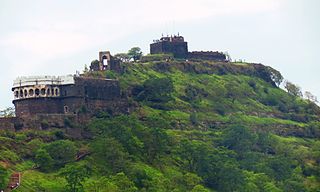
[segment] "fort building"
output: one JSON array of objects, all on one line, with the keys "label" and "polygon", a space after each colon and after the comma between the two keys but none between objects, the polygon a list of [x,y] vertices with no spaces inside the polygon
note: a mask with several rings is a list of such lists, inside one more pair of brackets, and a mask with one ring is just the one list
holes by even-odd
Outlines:
[{"label": "fort building", "polygon": [[[0,118],[0,129],[13,129],[17,130],[23,128],[43,128],[43,121],[51,127],[65,127],[64,122],[65,118],[70,119],[75,123],[80,123],[85,121],[98,112],[104,112],[108,114],[113,114],[128,113],[129,109],[126,96],[122,95],[120,88],[119,81],[114,79],[98,78],[87,77],[78,75],[69,75],[65,76],[39,76],[19,77],[15,79],[12,87],[13,97],[13,101],[16,117],[6,118]],[[117,72],[121,71],[120,60],[112,56],[109,51],[101,51],[99,54],[99,59],[91,63],[90,71],[97,71],[112,70]]]},{"label": "fort building", "polygon": [[150,45],[150,54],[172,53],[175,58],[187,58],[188,54],[188,47],[187,42],[184,41],[184,37],[183,37],[179,35],[178,36],[174,35],[175,36],[161,37],[160,40],[153,40],[155,41],[151,44]]},{"label": "fort building", "polygon": [[150,54],[173,54],[174,58],[183,59],[198,60],[202,60],[219,61],[223,62],[227,61],[227,58],[225,54],[221,52],[215,51],[216,52],[210,51],[195,51],[189,52],[188,49],[188,44],[184,39],[184,37],[179,35],[168,36],[166,37],[162,37],[158,40],[154,40],[152,44],[150,44]]},{"label": "fort building", "polygon": [[67,128],[71,125],[66,124],[66,120],[72,124],[80,124],[87,123],[92,115],[102,112],[110,115],[128,113],[129,107],[126,96],[122,95],[120,88],[119,81],[114,79],[98,78],[93,78],[76,75],[68,75],[66,76],[39,76],[19,77],[15,79],[12,87],[13,97],[13,103],[15,107],[15,111],[16,117],[4,118],[0,118],[0,129],[18,130],[27,128],[38,129],[45,129],[50,127],[63,128]]},{"label": "fort building", "polygon": [[118,80],[92,78],[88,78],[70,75],[68,76],[42,76],[20,77],[15,80],[12,89],[14,96],[13,104],[14,104],[17,117],[29,116],[37,114],[77,114],[81,110],[91,111],[95,110],[108,108],[108,104],[112,101],[121,97],[119,84]]}]

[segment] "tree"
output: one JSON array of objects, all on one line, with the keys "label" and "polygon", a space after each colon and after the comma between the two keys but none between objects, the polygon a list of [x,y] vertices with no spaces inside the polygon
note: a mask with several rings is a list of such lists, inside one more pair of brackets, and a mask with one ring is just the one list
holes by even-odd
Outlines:
[{"label": "tree", "polygon": [[94,161],[95,161],[101,166],[102,172],[106,173],[111,172],[116,173],[122,171],[126,165],[128,160],[128,154],[123,147],[116,139],[112,138],[101,138],[92,144],[91,149],[92,147]]},{"label": "tree", "polygon": [[118,187],[111,181],[112,180],[108,178],[104,176],[94,180],[93,179],[85,182],[85,187],[84,185],[85,191],[96,192],[100,192],[111,191],[113,192],[118,190]]},{"label": "tree", "polygon": [[163,155],[168,148],[169,138],[165,131],[161,129],[157,128],[153,128],[150,132],[150,136],[149,134],[144,140],[145,147],[146,153],[148,157],[148,160],[151,162],[157,159]]},{"label": "tree", "polygon": [[14,117],[15,115],[15,109],[12,107],[8,107],[5,109],[0,111],[0,117]]},{"label": "tree", "polygon": [[201,185],[197,185],[190,191],[193,192],[209,192],[211,191],[207,189]]},{"label": "tree", "polygon": [[133,93],[137,100],[141,101],[143,100],[160,103],[161,102],[166,102],[172,99],[171,94],[174,89],[172,79],[164,77],[166,78],[151,78],[147,80],[143,83],[143,87],[135,87],[133,91]]},{"label": "tree", "polygon": [[241,88],[241,85],[233,83],[227,83],[226,85],[225,83],[225,87],[227,91],[227,92],[226,96],[231,99],[232,99],[232,103],[234,103],[236,99],[237,100],[238,100],[244,97],[244,91],[242,86]]},{"label": "tree", "polygon": [[26,148],[27,149],[26,152],[26,156],[33,157],[35,157],[36,153],[39,149],[40,148],[44,145],[42,140],[37,138],[35,139],[34,139],[27,143]]},{"label": "tree", "polygon": [[183,139],[179,144],[177,152],[181,159],[186,169],[191,172],[195,171],[196,167],[197,160],[198,156],[199,148],[201,144],[202,143],[200,143],[196,141],[190,141],[186,139]]},{"label": "tree", "polygon": [[233,125],[226,129],[222,143],[223,145],[229,149],[234,150],[240,155],[241,155],[245,152],[249,151],[252,148],[256,141],[256,135],[252,134],[248,128],[244,126],[240,125]]},{"label": "tree", "polygon": [[306,99],[311,102],[316,103],[318,102],[317,97],[310,92],[308,91],[306,91],[305,94]]},{"label": "tree", "polygon": [[90,175],[91,170],[89,168],[87,165],[68,165],[61,171],[61,175],[64,176],[67,181],[67,187],[68,191],[73,192],[80,192],[84,191],[83,188],[83,183]]},{"label": "tree", "polygon": [[53,165],[53,160],[51,156],[49,154],[45,149],[40,149],[36,152],[35,161],[35,162],[39,167],[41,171],[47,172],[51,170]]},{"label": "tree", "polygon": [[229,53],[227,52],[224,53],[226,57],[226,59],[228,62],[232,62],[232,59]]},{"label": "tree", "polygon": [[83,73],[85,73],[89,72],[89,70],[86,63],[84,67]]},{"label": "tree", "polygon": [[235,156],[233,152],[224,148],[214,148],[207,144],[203,144],[198,148],[197,161],[196,159],[197,174],[203,178],[204,182],[208,187],[213,188],[218,190],[216,191],[242,191],[241,189],[244,184],[244,176],[236,160],[231,156]]},{"label": "tree", "polygon": [[302,95],[301,88],[299,86],[292,83],[288,81],[285,81],[285,85],[284,86],[288,93],[296,97],[302,97]]},{"label": "tree", "polygon": [[267,67],[267,71],[269,72],[270,76],[270,77],[278,87],[279,87],[279,86],[283,80],[283,78],[282,74],[278,71],[270,67]]},{"label": "tree", "polygon": [[113,56],[119,59],[123,62],[129,62],[130,60],[130,55],[129,57],[128,53],[119,53]]},{"label": "tree", "polygon": [[139,60],[142,56],[143,53],[142,53],[140,48],[138,47],[134,47],[129,50],[127,56],[128,54],[129,58],[135,60],[133,61]]},{"label": "tree", "polygon": [[93,60],[91,63],[90,67],[90,71],[96,71],[100,70],[100,64],[98,60]]},{"label": "tree", "polygon": [[44,148],[49,154],[52,158],[55,166],[60,167],[67,163],[74,161],[74,160],[76,156],[76,148],[73,142],[68,140],[59,140],[54,142],[53,142],[44,147]]},{"label": "tree", "polygon": [[114,176],[111,177],[111,181],[112,179],[113,183],[115,183],[119,190],[119,191],[134,192],[138,191],[138,190],[135,186],[133,182],[122,172],[121,172],[119,173],[118,173]]},{"label": "tree", "polygon": [[9,178],[9,173],[7,169],[5,168],[0,164],[0,190],[3,189],[5,189],[7,185]]}]

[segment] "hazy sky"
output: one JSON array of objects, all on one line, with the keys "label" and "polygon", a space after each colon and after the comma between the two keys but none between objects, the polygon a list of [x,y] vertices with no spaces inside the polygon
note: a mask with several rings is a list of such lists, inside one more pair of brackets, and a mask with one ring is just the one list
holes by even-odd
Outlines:
[{"label": "hazy sky", "polygon": [[77,70],[83,70],[85,64],[89,64],[92,60],[97,59],[99,50],[109,50],[113,53],[125,52],[133,46],[140,46],[145,54],[149,52],[149,44],[163,34],[181,33],[189,45],[189,50],[209,50],[228,51],[233,59],[240,59],[250,62],[262,63],[281,71],[285,78],[301,86],[304,91],[308,90],[320,97],[320,90],[317,85],[320,81],[320,77],[317,73],[320,69],[318,57],[320,53],[320,1],[316,0],[134,0],[119,0],[115,1],[103,0],[5,0],[0,0],[0,94],[0,109],[11,105],[12,96],[11,91],[12,82],[17,76],[38,75],[56,75],[73,74]]}]

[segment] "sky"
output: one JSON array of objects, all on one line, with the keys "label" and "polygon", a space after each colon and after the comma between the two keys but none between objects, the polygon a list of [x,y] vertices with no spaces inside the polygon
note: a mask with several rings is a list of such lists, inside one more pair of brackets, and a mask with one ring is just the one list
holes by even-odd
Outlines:
[{"label": "sky", "polygon": [[124,52],[135,46],[141,47],[145,54],[149,53],[149,44],[163,35],[168,35],[180,33],[188,43],[190,51],[219,51],[228,52],[233,60],[242,60],[249,62],[261,63],[279,70],[286,79],[300,86],[303,91],[309,91],[320,98],[320,90],[317,84],[320,80],[318,73],[320,69],[319,61],[317,57],[320,56],[320,1],[316,0],[134,0],[119,0],[115,1],[103,0],[28,0],[0,0],[0,109],[12,106],[12,98],[11,87],[14,79],[19,76],[40,75],[60,75],[73,74],[77,71],[82,71],[85,65],[89,65],[91,61],[98,58],[98,51],[109,50],[112,54]]}]

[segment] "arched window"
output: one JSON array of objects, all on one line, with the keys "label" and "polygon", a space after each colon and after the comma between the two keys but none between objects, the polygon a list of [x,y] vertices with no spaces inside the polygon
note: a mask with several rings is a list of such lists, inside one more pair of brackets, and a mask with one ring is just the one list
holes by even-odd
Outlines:
[{"label": "arched window", "polygon": [[41,95],[44,96],[45,96],[46,91],[45,88],[42,88],[41,91]]},{"label": "arched window", "polygon": [[19,98],[19,91],[15,91],[14,93],[14,97],[17,98]]},{"label": "arched window", "polygon": [[23,90],[21,88],[20,93],[20,97],[23,98]]},{"label": "arched window", "polygon": [[24,97],[27,97],[28,95],[28,91],[26,90],[24,90]]},{"label": "arched window", "polygon": [[64,106],[64,113],[68,113],[69,111],[69,110],[68,106]]},{"label": "arched window", "polygon": [[102,58],[102,62],[104,66],[108,66],[108,59],[106,55],[103,55]]},{"label": "arched window", "polygon": [[55,90],[55,95],[58,96],[59,96],[59,89],[57,87]]},{"label": "arched window", "polygon": [[47,96],[50,96],[51,94],[51,89],[47,89]]},{"label": "arched window", "polygon": [[18,98],[19,96],[19,91],[15,91],[15,98]]},{"label": "arched window", "polygon": [[55,95],[54,90],[55,89],[51,88],[51,93],[54,97]]},{"label": "arched window", "polygon": [[35,90],[31,89],[29,91],[29,97],[33,97],[34,95],[34,91]]},{"label": "arched window", "polygon": [[39,89],[35,89],[35,95],[38,96],[40,95],[40,90]]}]

